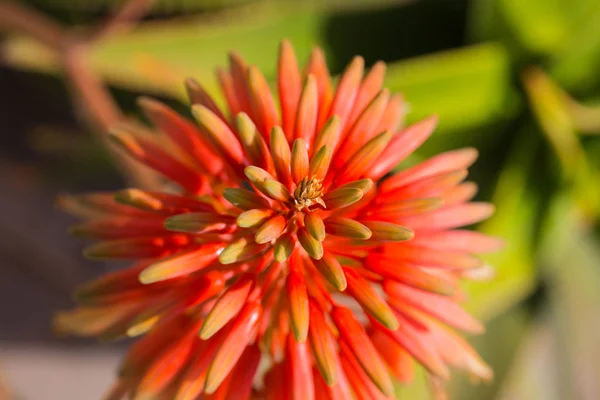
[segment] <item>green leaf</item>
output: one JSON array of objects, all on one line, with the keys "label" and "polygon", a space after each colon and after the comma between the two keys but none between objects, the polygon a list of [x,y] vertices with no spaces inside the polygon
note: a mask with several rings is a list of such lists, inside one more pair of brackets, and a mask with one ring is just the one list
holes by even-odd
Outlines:
[{"label": "green leaf", "polygon": [[511,117],[515,111],[515,93],[511,85],[509,58],[504,48],[498,44],[489,43],[415,58],[390,64],[385,85],[393,92],[402,92],[410,106],[409,121],[415,121],[436,113],[441,121],[437,132],[455,132],[470,129]]},{"label": "green leaf", "polygon": [[[319,43],[323,25],[328,15],[311,6],[277,7],[268,4],[230,13],[215,21],[203,18],[142,23],[132,32],[112,37],[96,45],[92,52],[90,61],[95,71],[110,84],[132,90],[147,91],[184,99],[183,79],[193,77],[206,86],[209,92],[215,93],[217,85],[214,73],[215,68],[226,63],[227,54],[231,49],[239,52],[250,63],[259,67],[268,79],[275,76],[278,47],[281,39],[287,38],[294,44],[299,60],[306,59],[313,45]],[[32,40],[17,37],[6,41],[2,50],[7,62],[18,67],[54,73],[60,72],[58,62],[49,50]]]},{"label": "green leaf", "polygon": [[600,242],[585,217],[581,213],[572,192],[563,192],[555,198],[550,208],[546,222],[540,256],[544,267],[543,274],[549,282],[547,292],[549,299],[547,309],[550,314],[551,329],[555,334],[556,358],[550,362],[557,367],[555,372],[560,379],[558,381],[561,398],[597,398],[600,394],[597,387],[593,384],[600,368],[600,360],[597,343],[597,329],[600,325],[600,317],[596,309],[600,301]]},{"label": "green leaf", "polygon": [[515,305],[529,295],[536,286],[536,275],[534,265],[534,238],[536,231],[536,214],[538,206],[538,200],[530,187],[531,172],[534,168],[532,155],[535,143],[531,136],[526,135],[526,131],[520,131],[521,135],[506,165],[502,171],[491,202],[496,205],[496,211],[493,217],[480,226],[479,230],[487,234],[506,240],[506,247],[499,252],[485,256],[484,260],[496,269],[496,276],[488,282],[467,281],[466,288],[470,296],[465,308],[481,319],[489,320]]}]

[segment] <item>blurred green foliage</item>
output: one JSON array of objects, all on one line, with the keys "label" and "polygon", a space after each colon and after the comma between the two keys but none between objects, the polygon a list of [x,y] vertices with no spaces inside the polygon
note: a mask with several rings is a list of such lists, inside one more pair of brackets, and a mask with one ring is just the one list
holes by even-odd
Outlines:
[{"label": "blurred green foliage", "polygon": [[[193,75],[217,96],[214,68],[225,63],[227,51],[234,49],[273,78],[278,44],[283,37],[292,40],[300,60],[305,60],[313,45],[324,46],[332,72],[339,73],[354,54],[363,54],[369,65],[381,58],[388,62],[387,87],[404,94],[410,105],[410,122],[436,112],[441,121],[438,133],[419,153],[419,157],[464,145],[476,146],[482,153],[472,178],[483,186],[480,197],[497,205],[497,214],[478,229],[506,240],[506,250],[485,258],[496,270],[495,280],[468,284],[470,298],[466,308],[489,322],[489,333],[476,340],[477,347],[496,370],[497,379],[492,387],[473,387],[460,381],[452,386],[455,399],[543,399],[547,390],[519,384],[511,375],[511,361],[523,338],[540,330],[530,328],[532,321],[556,324],[562,350],[570,354],[567,375],[589,367],[599,372],[598,358],[586,357],[583,349],[568,350],[573,341],[593,344],[593,338],[577,330],[576,324],[586,323],[597,310],[600,283],[597,218],[600,211],[600,138],[581,134],[600,133],[600,78],[600,5],[597,0],[439,0],[368,2],[284,2],[229,0],[167,2],[163,0],[150,19],[131,32],[109,38],[96,46],[90,60],[95,71],[121,95],[122,105],[129,113],[136,113],[130,93],[148,92],[177,101],[184,101],[182,79]],[[33,40],[11,36],[2,42],[3,59],[14,68],[59,75],[60,68],[52,53]],[[73,23],[89,21],[111,6],[111,1],[74,2],[30,0],[48,12]],[[576,398],[578,387],[567,378],[546,383],[567,398]],[[410,387],[398,388],[401,398],[422,399],[426,391],[424,379],[419,379]],[[503,397],[504,376],[513,393]],[[579,282],[585,282],[583,293],[578,293]]]}]

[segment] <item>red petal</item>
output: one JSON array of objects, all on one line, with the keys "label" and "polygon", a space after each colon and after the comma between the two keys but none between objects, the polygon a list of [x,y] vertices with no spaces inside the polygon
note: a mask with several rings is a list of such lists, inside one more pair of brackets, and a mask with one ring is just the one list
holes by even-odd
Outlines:
[{"label": "red petal", "polygon": [[400,94],[395,94],[390,97],[389,103],[388,101],[386,109],[381,117],[377,126],[374,132],[381,132],[385,131],[396,132],[400,128],[407,110],[404,99]]},{"label": "red petal", "polygon": [[310,316],[309,335],[312,352],[316,364],[321,374],[328,385],[335,385],[339,367],[339,362],[335,345],[335,340],[328,327],[322,310],[315,300],[311,298],[309,307],[310,311]]},{"label": "red petal", "polygon": [[218,151],[227,162],[226,164],[237,172],[241,169],[245,159],[241,144],[226,122],[221,119],[207,108],[201,105],[194,105],[192,108],[192,113],[196,119],[202,131],[210,140]]},{"label": "red petal", "polygon": [[455,289],[453,281],[445,277],[445,275],[438,275],[427,272],[425,269],[404,264],[393,258],[382,258],[374,254],[368,256],[365,262],[365,266],[370,270],[380,275],[385,278],[393,280],[417,288],[442,294],[448,295],[453,293]]},{"label": "red petal", "polygon": [[483,262],[478,258],[474,256],[460,252],[436,250],[432,250],[426,247],[422,247],[416,246],[411,243],[404,243],[406,244],[395,246],[387,246],[383,254],[389,258],[393,258],[403,262],[421,266],[439,268],[462,269],[478,268],[482,266]]},{"label": "red petal", "polygon": [[261,357],[261,352],[257,344],[250,346],[248,346],[240,358],[235,368],[230,375],[230,383],[225,400],[248,400],[251,398],[253,381],[258,368]]},{"label": "red petal", "polygon": [[212,98],[207,92],[201,84],[194,79],[190,78],[185,80],[185,84],[188,96],[192,105],[199,104],[204,106],[210,110],[221,119],[224,121],[227,121],[227,119],[223,114]]},{"label": "red petal", "polygon": [[141,238],[125,239],[98,243],[89,247],[84,250],[84,254],[87,258],[94,259],[113,260],[153,258],[167,255],[181,248],[181,246],[189,243],[189,237],[177,234],[167,236],[152,238]]},{"label": "red petal", "polygon": [[388,202],[378,205],[372,205],[364,218],[366,220],[372,220],[394,222],[404,217],[426,213],[432,211],[441,207],[445,203],[439,198],[419,198],[417,199],[413,199]]},{"label": "red petal", "polygon": [[486,219],[494,213],[494,206],[487,203],[474,202],[445,207],[430,213],[404,218],[398,221],[416,231],[438,231],[446,229],[450,229],[473,224]]},{"label": "red petal", "polygon": [[191,325],[190,318],[184,315],[180,315],[173,318],[170,318],[162,322],[149,333],[134,343],[129,349],[119,369],[119,375],[125,379],[133,379],[141,377],[151,363],[167,346],[183,336],[188,332]]},{"label": "red petal", "polygon": [[271,130],[275,125],[279,125],[279,119],[274,101],[269,87],[262,73],[255,67],[250,67],[248,73],[248,84],[250,97],[250,101],[252,108],[255,122],[263,137],[268,141]]},{"label": "red petal", "polygon": [[375,168],[380,164],[381,160],[380,156],[388,144],[391,138],[391,134],[388,132],[384,132],[374,137],[370,140],[354,154],[349,159],[347,163],[341,168],[337,172],[335,180],[338,184],[354,181],[359,179],[366,175],[371,176],[373,175],[371,165]]},{"label": "red petal", "polygon": [[380,92],[385,77],[386,67],[385,63],[381,61],[377,61],[372,67],[364,79],[357,94],[356,100],[353,106],[353,108],[348,120],[348,125],[351,126],[364,111],[367,106],[372,102],[376,95]]},{"label": "red petal", "polygon": [[208,339],[216,333],[240,312],[246,301],[254,284],[254,280],[252,276],[243,276],[234,284],[227,288],[223,294],[218,299],[206,317],[199,332],[200,337],[204,340]]},{"label": "red petal", "polygon": [[252,111],[248,90],[247,81],[248,71],[248,67],[245,61],[235,52],[231,52],[229,55],[230,68],[234,91],[234,94],[238,99],[240,106],[240,111],[246,112],[255,121],[255,117]]},{"label": "red petal", "polygon": [[150,98],[142,97],[138,99],[138,103],[152,123],[163,132],[168,135],[179,148],[191,156],[192,162],[199,164],[203,170],[214,176],[222,170],[223,164],[220,158],[214,151],[210,142],[203,139],[194,125],[172,109],[166,105]]},{"label": "red petal", "polygon": [[377,329],[385,334],[401,346],[408,352],[433,374],[445,379],[449,379],[449,373],[448,369],[439,355],[427,340],[426,333],[421,332],[416,330],[414,326],[401,315],[396,316],[402,321],[397,330],[392,331],[383,327],[373,320],[372,320]]},{"label": "red petal", "polygon": [[407,286],[396,284],[388,281],[384,283],[384,289],[389,296],[398,300],[395,304],[399,304],[403,306],[408,305],[423,311],[445,323],[459,329],[472,333],[482,333],[484,329],[481,323],[476,320],[459,306],[452,298],[411,288]]},{"label": "red petal", "polygon": [[[348,118],[351,112],[356,99],[364,68],[364,58],[356,56],[348,66],[340,79],[331,107],[329,115],[338,115],[340,119],[340,123],[342,127],[346,126]],[[338,142],[332,147],[337,149]]]},{"label": "red petal", "polygon": [[385,301],[374,289],[368,281],[363,278],[351,268],[343,267],[344,272],[348,283],[347,291],[360,305],[365,311],[382,324],[390,329],[397,329],[398,325],[398,321],[389,306]]},{"label": "red petal", "polygon": [[179,389],[174,400],[193,400],[197,399],[199,395],[203,393],[206,376],[209,367],[215,355],[228,332],[227,330],[222,330],[214,337],[207,341],[200,341],[200,345],[195,353],[195,358],[193,359],[183,375],[179,384]]},{"label": "red petal", "polygon": [[468,173],[467,170],[457,170],[416,181],[396,189],[390,192],[383,193],[381,197],[382,201],[399,201],[418,198],[429,198],[440,197],[445,192],[454,187],[465,179]]},{"label": "red petal", "polygon": [[339,168],[346,163],[349,159],[355,153],[376,134],[382,131],[376,131],[377,123],[381,117],[384,111],[389,98],[389,91],[385,89],[379,93],[362,113],[347,134],[342,140],[340,147],[336,154],[334,165]]},{"label": "red petal", "polygon": [[340,354],[341,364],[350,384],[354,390],[356,397],[360,399],[381,400],[387,399],[392,400],[392,396],[386,396],[380,392],[380,391],[366,374],[357,361],[352,352],[346,345],[341,345],[342,350]]},{"label": "red petal", "polygon": [[166,348],[153,360],[151,365],[141,381],[137,386],[135,398],[154,398],[159,396],[166,390],[168,386],[177,376],[188,362],[190,357],[193,353],[193,349],[198,340],[196,335],[198,324],[196,324],[190,328],[188,332]]},{"label": "red petal", "polygon": [[73,226],[69,228],[69,233],[78,236],[87,237],[97,239],[117,239],[140,236],[161,236],[168,233],[163,224],[164,217],[154,217],[150,215],[142,220],[138,217],[111,217],[89,221]]},{"label": "red petal", "polygon": [[408,352],[407,352],[394,341],[380,331],[376,329],[371,336],[370,340],[377,349],[381,357],[383,357],[396,379],[403,383],[407,383],[413,380],[414,374],[414,361]]},{"label": "red petal", "polygon": [[252,338],[256,330],[261,312],[261,307],[259,303],[248,303],[242,310],[236,319],[234,320],[230,331],[217,352],[208,370],[205,385],[205,392],[209,394],[215,392],[237,362],[248,344]]},{"label": "red petal", "polygon": [[318,113],[319,111],[317,83],[313,75],[308,75],[304,86],[301,95],[296,116],[294,137],[304,139],[310,148],[311,147],[316,133]]},{"label": "red petal", "polygon": [[289,376],[291,383],[291,387],[292,399],[297,400],[312,400],[315,398],[310,350],[308,344],[304,343],[297,343],[294,338],[290,334],[287,344],[287,358],[285,362],[289,367],[290,371]]},{"label": "red petal", "polygon": [[270,147],[276,172],[280,182],[289,187],[291,187],[292,180],[290,171],[291,157],[291,153],[288,141],[280,127],[275,127],[271,132],[271,138]]},{"label": "red petal", "polygon": [[268,147],[265,141],[248,115],[244,113],[241,113],[236,116],[236,125],[240,141],[251,164],[263,168],[269,172],[274,173],[273,161]]},{"label": "red petal", "polygon": [[331,314],[332,318],[335,323],[342,338],[349,347],[364,371],[384,395],[391,396],[394,394],[394,389],[388,373],[387,369],[363,328],[361,324],[354,318],[353,314],[349,309],[342,307],[335,307]]},{"label": "red petal", "polygon": [[201,193],[206,182],[206,178],[199,172],[177,159],[167,152],[161,149],[159,145],[151,141],[135,137],[123,131],[111,133],[111,138],[125,151],[131,156],[142,163],[155,170],[169,179],[180,184],[188,191],[194,193]]},{"label": "red petal", "polygon": [[328,118],[332,100],[332,88],[331,79],[325,60],[323,51],[319,48],[313,48],[313,49],[306,67],[305,76],[310,74],[315,76],[317,84],[319,97],[319,113],[318,130],[321,130]]},{"label": "red petal", "polygon": [[347,286],[346,276],[345,278],[344,272],[340,264],[334,256],[330,253],[325,253],[323,257],[319,260],[314,262],[316,268],[321,274],[335,289],[339,291],[344,291]]},{"label": "red petal", "polygon": [[431,158],[422,163],[398,173],[383,182],[380,187],[382,192],[390,191],[410,183],[429,177],[449,172],[468,168],[477,159],[477,150],[472,148],[466,148],[458,150],[442,153]]},{"label": "red petal", "polygon": [[[287,280],[286,288],[289,302],[291,327],[295,338],[298,342],[304,342],[306,339],[308,334],[309,318],[309,312],[308,293],[304,277],[301,275],[300,271],[295,268],[290,270]],[[293,257],[292,262],[298,262],[293,259]],[[292,267],[294,263],[289,266]]]},{"label": "red petal", "polygon": [[306,141],[303,139],[296,139],[293,144],[291,156],[291,171],[294,182],[298,183],[304,178],[308,176],[309,170],[309,160]]},{"label": "red petal", "polygon": [[260,244],[268,243],[279,238],[285,229],[287,224],[287,219],[282,215],[276,215],[265,222],[258,230],[255,235],[255,241]]},{"label": "red petal", "polygon": [[294,126],[296,116],[296,112],[301,90],[301,78],[295,53],[292,46],[289,41],[283,40],[279,49],[278,68],[278,82],[279,98],[281,106],[282,126],[284,132],[289,141],[293,138]]},{"label": "red petal", "polygon": [[429,117],[429,118],[410,126],[394,137],[378,159],[377,163],[373,167],[369,172],[368,176],[375,180],[382,177],[424,143],[434,130],[437,123],[437,117]]},{"label": "red petal", "polygon": [[230,119],[232,120],[239,113],[243,111],[239,100],[236,94],[236,90],[234,84],[232,76],[227,72],[220,68],[217,68],[217,77],[222,90],[230,110]]},{"label": "red petal", "polygon": [[438,251],[449,251],[473,253],[482,253],[498,251],[504,246],[503,240],[488,236],[479,232],[464,230],[450,230],[445,231],[426,233],[419,235],[413,239],[412,244]]},{"label": "red petal", "polygon": [[291,391],[289,388],[289,379],[287,379],[286,372],[283,363],[279,363],[272,366],[265,376],[265,384],[264,395],[266,400],[292,400]]},{"label": "red petal", "polygon": [[206,267],[212,263],[217,259],[219,252],[223,249],[225,245],[221,243],[203,244],[197,248],[188,251],[180,252],[170,257],[151,264],[140,273],[139,278],[140,282],[144,284],[148,284],[191,274]]},{"label": "red petal", "polygon": [[465,182],[443,193],[441,197],[443,201],[446,206],[454,205],[467,202],[473,199],[477,193],[478,187],[475,183],[471,182]]}]

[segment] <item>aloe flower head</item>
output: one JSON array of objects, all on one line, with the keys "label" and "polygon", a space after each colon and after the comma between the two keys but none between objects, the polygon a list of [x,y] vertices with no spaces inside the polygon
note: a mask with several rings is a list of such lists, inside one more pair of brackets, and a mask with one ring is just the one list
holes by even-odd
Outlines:
[{"label": "aloe flower head", "polygon": [[136,337],[118,372],[118,380],[108,398],[157,399],[295,399],[393,399],[393,380],[410,381],[416,359],[436,384],[449,379],[449,367],[463,368],[479,379],[491,378],[491,370],[453,329],[479,334],[484,328],[457,304],[465,297],[458,283],[483,264],[475,254],[498,249],[498,240],[461,228],[487,218],[493,211],[491,204],[471,202],[477,186],[464,180],[478,153],[470,148],[443,153],[395,174],[390,173],[429,137],[438,122],[434,116],[404,128],[404,98],[382,87],[386,65],[378,62],[365,74],[363,58],[356,57],[334,85],[320,49],[315,49],[302,70],[289,43],[283,42],[278,56],[277,99],[260,71],[232,53],[229,68],[217,72],[226,107],[219,107],[196,80],[186,81],[194,122],[154,99],[142,98],[138,103],[155,129],[129,123],[116,127],[111,138],[131,157],[165,177],[165,190],[124,189],[115,193],[96,193],[63,197],[60,204],[85,220],[72,228],[73,233],[99,241],[84,251],[87,258],[131,261],[131,265],[82,286],[77,293],[78,309],[60,314],[55,322],[60,332],[105,338]]}]

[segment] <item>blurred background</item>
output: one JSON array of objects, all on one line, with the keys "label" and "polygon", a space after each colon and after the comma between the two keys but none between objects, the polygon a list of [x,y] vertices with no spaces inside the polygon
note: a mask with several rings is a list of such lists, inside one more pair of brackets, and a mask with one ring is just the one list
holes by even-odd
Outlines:
[{"label": "blurred background", "polygon": [[[497,400],[600,400],[600,257],[598,216],[600,212],[600,6],[599,0],[339,0],[278,2],[261,0],[0,0],[0,399],[73,400],[98,399],[109,385],[125,343],[104,343],[55,337],[51,329],[52,313],[72,306],[70,296],[75,286],[108,270],[112,266],[87,262],[80,254],[84,243],[66,235],[73,220],[54,207],[58,193],[115,189],[130,185],[151,185],[155,177],[130,165],[104,143],[105,129],[121,117],[140,117],[134,102],[139,94],[155,95],[187,114],[182,79],[193,76],[218,96],[214,68],[226,63],[227,52],[233,49],[274,78],[278,44],[283,37],[291,40],[302,63],[314,45],[323,46],[331,72],[338,75],[353,55],[363,55],[368,66],[381,59],[388,63],[387,88],[404,94],[410,105],[409,122],[436,112],[441,120],[438,131],[410,162],[438,152],[471,145],[482,153],[470,177],[480,185],[479,199],[495,202],[497,215],[477,228],[507,240],[506,250],[485,258],[495,270],[494,279],[469,284],[466,308],[488,324],[487,334],[469,339],[496,371],[495,381],[486,385],[471,385],[458,371],[450,387],[450,399]],[[427,386],[419,373],[412,385],[398,388],[399,399],[427,399]]]}]

